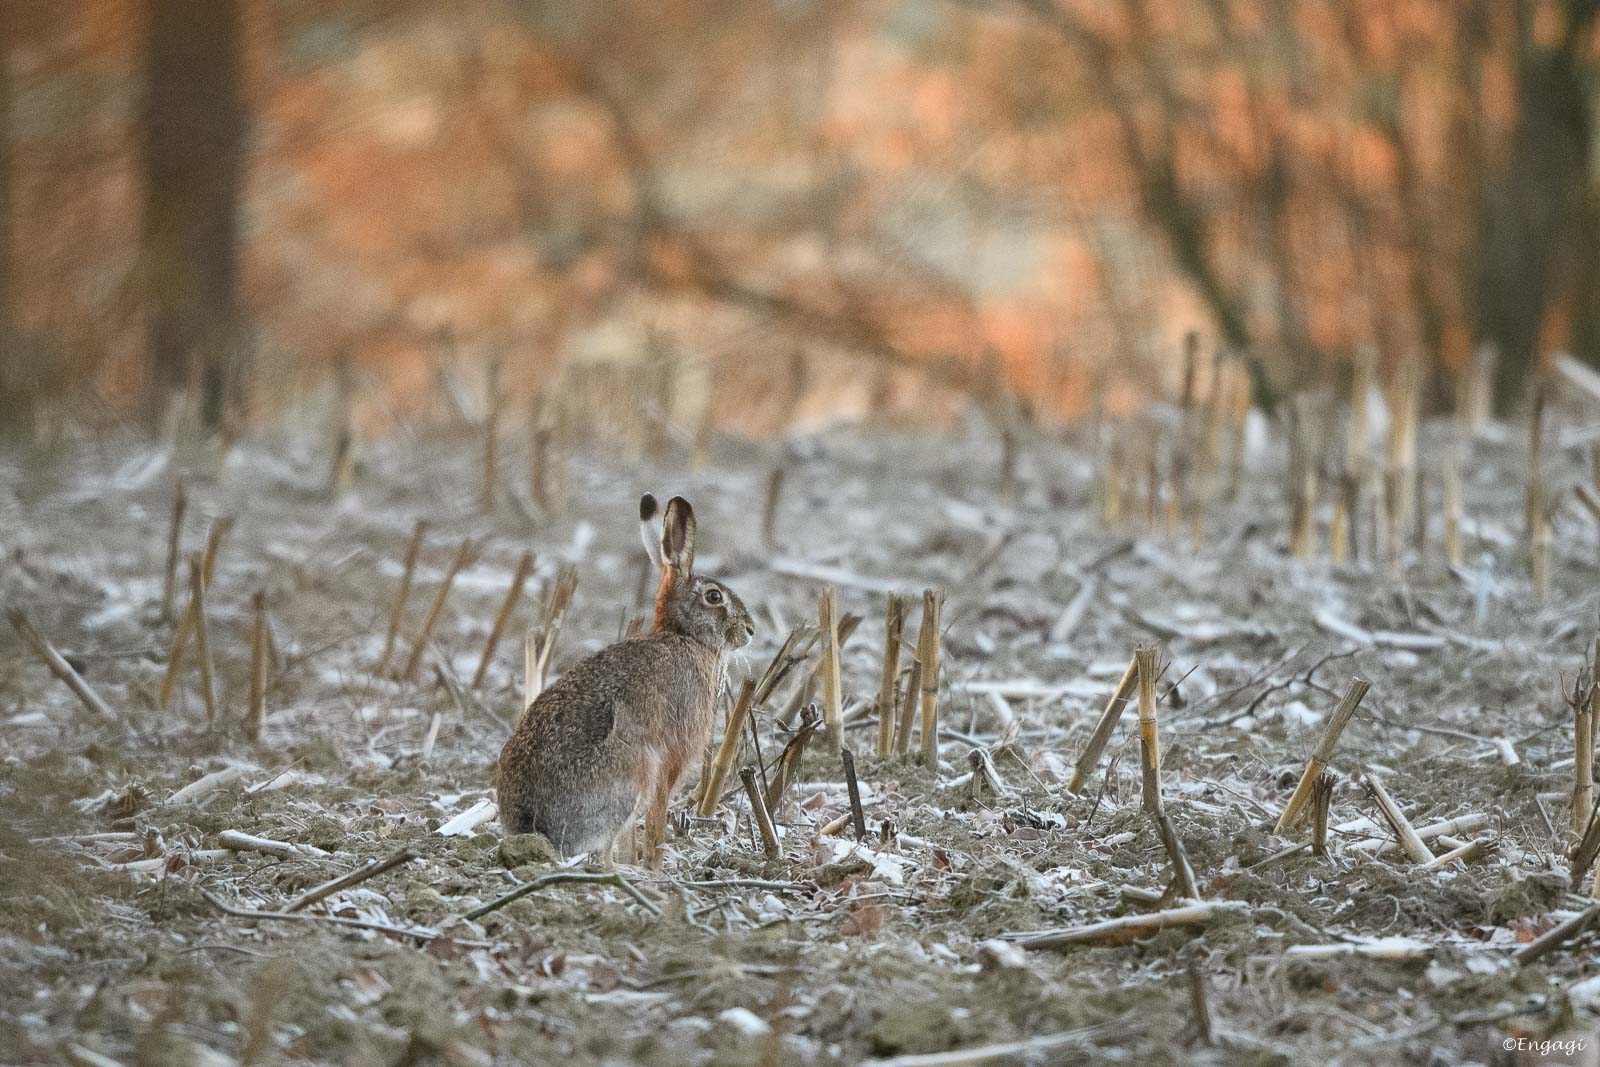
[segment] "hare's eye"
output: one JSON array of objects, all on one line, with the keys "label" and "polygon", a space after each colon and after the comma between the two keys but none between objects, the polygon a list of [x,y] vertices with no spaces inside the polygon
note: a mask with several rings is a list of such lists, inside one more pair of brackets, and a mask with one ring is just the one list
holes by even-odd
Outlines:
[{"label": "hare's eye", "polygon": [[718,605],[723,603],[724,598],[722,593],[719,589],[711,588],[704,593],[704,602],[710,605]]}]

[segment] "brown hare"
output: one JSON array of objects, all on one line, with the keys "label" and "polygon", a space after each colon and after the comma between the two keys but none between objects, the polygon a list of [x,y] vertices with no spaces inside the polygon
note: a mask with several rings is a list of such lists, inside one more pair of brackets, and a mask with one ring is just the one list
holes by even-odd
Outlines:
[{"label": "brown hare", "polygon": [[499,815],[508,833],[539,831],[565,856],[599,850],[608,864],[617,840],[643,815],[646,861],[654,866],[665,838],[667,802],[685,768],[699,761],[713,731],[715,702],[722,675],[722,652],[748,644],[755,630],[743,602],[725,584],[693,574],[695,519],[688,501],[676,496],[668,503],[658,543],[652,529],[658,502],[647,493],[640,502],[640,522],[647,552],[660,571],[653,626],[647,634],[610,645],[567,670],[529,706],[500,754],[497,771]]}]

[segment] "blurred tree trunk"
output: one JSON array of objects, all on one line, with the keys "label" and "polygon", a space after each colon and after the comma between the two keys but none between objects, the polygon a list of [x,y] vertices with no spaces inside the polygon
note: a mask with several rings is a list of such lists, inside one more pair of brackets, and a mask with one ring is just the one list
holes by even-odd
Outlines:
[{"label": "blurred tree trunk", "polygon": [[144,275],[150,306],[148,347],[150,403],[158,407],[174,388],[198,386],[201,422],[209,428],[221,424],[229,404],[242,398],[244,342],[238,299],[239,196],[243,166],[245,117],[241,86],[241,27],[237,0],[150,0],[145,45],[147,89],[143,112],[145,200],[142,244]]},{"label": "blurred tree trunk", "polygon": [[1587,195],[1593,119],[1586,91],[1588,40],[1597,15],[1593,0],[1568,0],[1566,32],[1554,48],[1539,47],[1531,42],[1531,15],[1525,11],[1516,82],[1518,110],[1516,126],[1502,165],[1489,176],[1481,221],[1477,311],[1479,336],[1497,342],[1501,354],[1496,373],[1496,405],[1503,410],[1519,402],[1538,361],[1541,326],[1554,294],[1557,269],[1569,256],[1582,253],[1581,240],[1594,234],[1592,220],[1579,219],[1591,206]]},{"label": "blurred tree trunk", "polygon": [[7,43],[15,39],[11,5],[0,2],[0,432],[11,432],[21,429],[26,411],[26,403],[21,390],[19,356],[15,339],[12,211],[13,207],[12,180],[13,155],[11,121],[12,97],[8,62]]}]

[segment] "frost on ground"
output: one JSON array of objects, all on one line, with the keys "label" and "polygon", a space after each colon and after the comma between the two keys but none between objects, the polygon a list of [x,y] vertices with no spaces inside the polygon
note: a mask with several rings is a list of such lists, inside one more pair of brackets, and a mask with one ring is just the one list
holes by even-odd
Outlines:
[{"label": "frost on ground", "polygon": [[[181,463],[142,442],[102,440],[0,460],[0,599],[25,613],[116,713],[94,716],[6,626],[1,634],[0,1047],[18,1062],[443,1064],[1076,1062],[1096,1058],[1178,1062],[1510,1062],[1515,1041],[1597,1041],[1595,935],[1584,932],[1523,965],[1512,954],[1592,903],[1571,881],[1573,714],[1564,701],[1596,631],[1596,533],[1566,490],[1583,475],[1578,449],[1547,451],[1548,484],[1558,492],[1550,601],[1536,601],[1522,545],[1524,449],[1508,435],[1474,444],[1465,475],[1467,567],[1445,566],[1436,515],[1425,552],[1403,564],[1289,559],[1279,460],[1258,455],[1238,501],[1208,510],[1202,538],[1102,523],[1088,454],[1072,436],[1029,438],[1009,490],[999,491],[1000,445],[987,433],[915,436],[848,431],[779,447],[723,440],[696,470],[573,456],[564,508],[544,516],[508,483],[492,519],[479,515],[475,440],[441,430],[374,446],[350,490],[331,500],[308,449],[265,440]],[[689,495],[701,517],[699,567],[728,581],[754,609],[758,640],[728,668],[734,682],[760,671],[793,627],[814,622],[824,583],[862,624],[843,649],[843,700],[869,837],[855,841],[841,765],[816,740],[778,813],[784,858],[765,860],[734,773],[714,819],[678,817],[662,871],[622,867],[622,880],[556,880],[474,920],[463,917],[530,880],[565,871],[532,839],[501,840],[488,775],[522,690],[522,641],[564,565],[579,581],[555,648],[553,671],[622,634],[647,588],[633,508],[644,489]],[[885,590],[944,589],[939,767],[874,756]],[[1128,917],[1178,908],[1167,849],[1140,801],[1140,748],[1132,708],[1079,796],[1065,783],[1137,643],[1154,640],[1166,662],[1159,714],[1165,808],[1193,866],[1201,918],[1156,929]],[[219,713],[209,724],[192,652],[166,708],[159,701],[174,625],[159,614],[175,476],[189,469],[185,550],[199,549],[218,516],[234,516],[205,602]],[[1358,673],[1372,688],[1336,747],[1327,858],[1272,830],[1339,695]],[[401,666],[462,540],[482,539],[481,553],[458,576],[412,682],[375,675],[414,522],[430,520],[393,663]],[[1400,850],[1356,772],[1375,773],[1435,856],[1477,842],[1467,862],[1426,867]],[[263,737],[245,740],[254,592],[264,591],[273,644]],[[479,689],[469,683],[523,550],[536,552],[534,575]],[[760,756],[770,765],[790,735],[804,666],[757,713]],[[782,454],[788,464],[771,547],[760,542],[768,475]],[[306,903],[307,890],[403,851],[412,855],[374,876]],[[1118,919],[1103,937],[1016,937]],[[921,597],[914,597],[901,667],[909,666]]]}]

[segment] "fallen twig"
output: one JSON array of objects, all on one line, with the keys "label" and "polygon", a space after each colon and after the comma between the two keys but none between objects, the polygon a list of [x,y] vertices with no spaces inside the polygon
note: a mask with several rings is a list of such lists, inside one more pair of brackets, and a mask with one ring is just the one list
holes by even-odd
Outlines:
[{"label": "fallen twig", "polygon": [[1588,929],[1600,916],[1600,902],[1596,902],[1576,915],[1560,923],[1513,953],[1512,960],[1520,965],[1526,965],[1539,959],[1564,943],[1575,938]]},{"label": "fallen twig", "polygon": [[11,623],[23,640],[45,664],[56,677],[66,685],[90,711],[104,718],[116,719],[115,713],[67,661],[49,643],[39,632],[21,609],[13,607],[6,612]]},{"label": "fallen twig", "polygon": [[237,908],[229,905],[208,891],[202,891],[202,895],[216,908],[226,914],[234,917],[263,920],[285,921],[321,922],[413,938],[422,941],[446,940],[471,947],[489,948],[495,945],[490,941],[460,938],[425,927],[405,927],[320,913],[269,911]]},{"label": "fallen twig", "polygon": [[285,913],[297,912],[327,897],[365,881],[416,858],[416,854],[408,850],[401,850],[386,858],[372,860],[360,867],[318,885],[299,896],[283,909]]},{"label": "fallen twig", "polygon": [[555,884],[576,883],[611,885],[621,889],[653,916],[660,916],[660,908],[645,897],[619,871],[597,872],[557,871],[534,879],[499,897],[460,916],[467,921],[474,921],[539,890]]},{"label": "fallen twig", "polygon": [[1090,924],[1043,931],[1006,934],[1002,936],[1026,948],[1056,947],[1073,944],[1110,942],[1123,944],[1173,925],[1205,925],[1221,914],[1248,910],[1249,904],[1242,901],[1209,901],[1157,912],[1124,916]]}]

